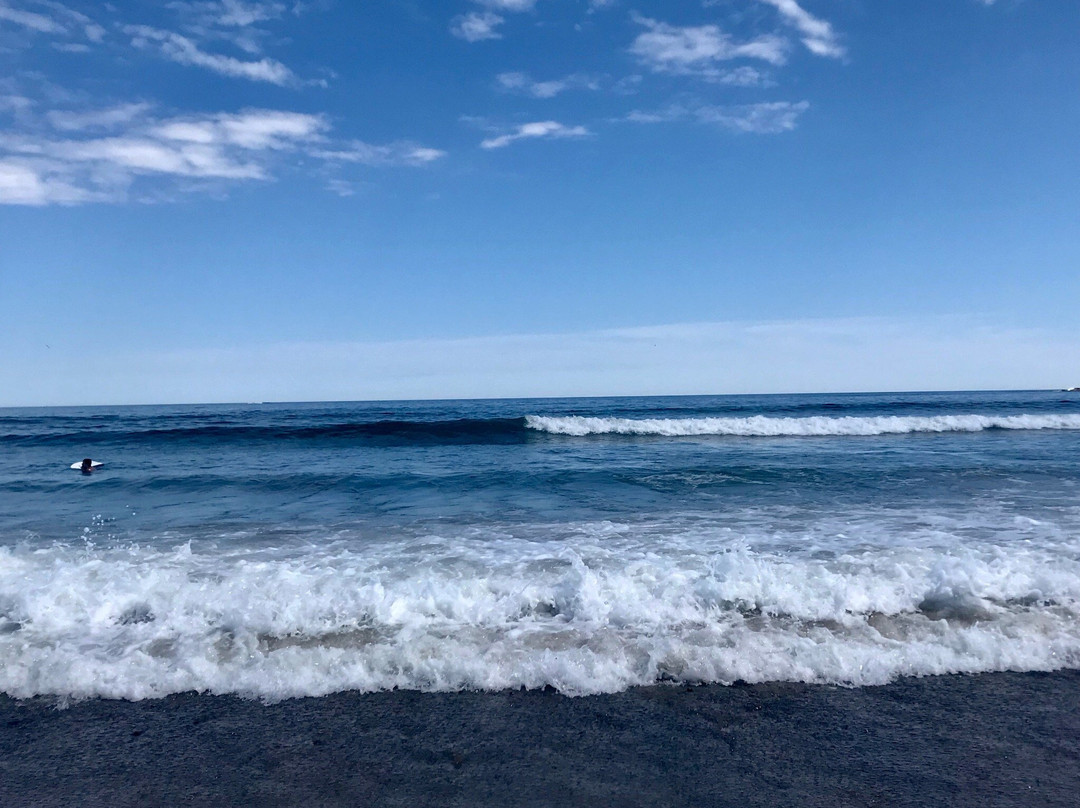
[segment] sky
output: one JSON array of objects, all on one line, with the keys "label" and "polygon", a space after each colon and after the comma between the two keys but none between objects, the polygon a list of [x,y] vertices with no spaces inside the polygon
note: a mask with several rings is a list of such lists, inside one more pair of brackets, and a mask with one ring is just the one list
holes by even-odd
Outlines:
[{"label": "sky", "polygon": [[1080,386],[1080,2],[1056,0],[185,0],[102,3],[0,0],[0,406],[288,400],[1037,388]]}]

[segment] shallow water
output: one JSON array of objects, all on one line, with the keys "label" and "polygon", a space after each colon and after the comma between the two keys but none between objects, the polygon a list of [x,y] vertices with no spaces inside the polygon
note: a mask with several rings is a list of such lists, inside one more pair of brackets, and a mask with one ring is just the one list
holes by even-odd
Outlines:
[{"label": "shallow water", "polygon": [[[278,698],[348,690],[554,688],[569,694],[612,692],[655,682],[790,681],[877,684],[908,674],[1080,668],[1080,396],[1054,392],[533,400],[0,410],[0,659],[0,691],[21,697],[41,694],[141,698],[192,690]],[[90,476],[67,468],[87,455],[105,464]]]}]

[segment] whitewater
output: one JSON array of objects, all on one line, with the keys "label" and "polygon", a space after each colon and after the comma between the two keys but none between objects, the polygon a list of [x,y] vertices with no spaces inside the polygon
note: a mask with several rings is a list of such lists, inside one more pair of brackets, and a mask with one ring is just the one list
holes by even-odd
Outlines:
[{"label": "whitewater", "polygon": [[1080,430],[1080,415],[1027,415],[993,416],[969,414],[913,417],[893,416],[859,417],[777,417],[757,416],[738,418],[691,418],[639,419],[587,417],[578,416],[560,417],[527,416],[526,424],[529,428],[550,433],[577,436],[604,434],[675,436],[727,435],[734,436],[865,436],[914,433],[973,432],[996,429],[1009,430]]},{"label": "whitewater", "polygon": [[[573,697],[659,683],[811,682],[865,687],[909,676],[1080,668],[1080,399],[1038,392],[392,403],[0,411],[6,465],[0,476],[0,692],[19,697],[146,699],[190,691],[278,700],[344,691],[555,689]],[[84,476],[67,465],[92,452],[102,470]]]}]

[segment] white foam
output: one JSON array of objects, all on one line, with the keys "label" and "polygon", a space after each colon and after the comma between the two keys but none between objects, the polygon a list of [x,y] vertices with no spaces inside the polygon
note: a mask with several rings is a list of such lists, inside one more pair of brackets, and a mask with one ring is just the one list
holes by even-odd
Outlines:
[{"label": "white foam", "polygon": [[862,685],[882,683],[898,676],[998,670],[1043,670],[1080,666],[1080,543],[1037,523],[1012,526],[995,541],[925,540],[906,545],[860,542],[843,552],[823,552],[812,543],[799,550],[761,549],[743,533],[705,526],[591,524],[533,527],[549,541],[492,530],[455,536],[422,536],[361,546],[336,543],[283,550],[224,549],[187,543],[171,548],[66,546],[0,548],[0,691],[18,697],[47,694],[138,699],[191,690],[275,698],[396,688],[435,690],[555,687],[567,694],[610,692],[660,681],[716,682],[784,680]]},{"label": "white foam", "polygon": [[576,416],[552,417],[530,415],[526,417],[526,426],[531,429],[556,434],[575,436],[606,434],[675,436],[693,436],[716,435],[762,437],[775,436],[864,436],[913,433],[977,432],[992,429],[1015,430],[1080,430],[1080,414],[990,416],[966,414],[933,416],[811,417],[774,417],[770,416],[652,419],[601,418]]}]

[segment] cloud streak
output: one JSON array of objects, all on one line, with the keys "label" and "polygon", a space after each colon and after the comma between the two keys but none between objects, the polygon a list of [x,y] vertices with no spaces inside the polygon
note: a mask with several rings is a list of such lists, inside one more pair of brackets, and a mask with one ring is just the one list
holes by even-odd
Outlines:
[{"label": "cloud streak", "polygon": [[533,80],[527,73],[519,72],[505,72],[496,76],[496,83],[499,88],[506,91],[519,93],[542,99],[552,98],[568,90],[579,89],[598,90],[600,86],[597,80],[588,76],[580,74],[572,74],[560,79],[537,81]]},{"label": "cloud streak", "polygon": [[267,58],[254,61],[246,61],[223,55],[203,52],[193,40],[177,33],[140,25],[136,26],[125,26],[124,32],[131,36],[131,44],[139,49],[156,50],[167,59],[182,65],[200,67],[225,76],[275,84],[281,86],[297,83],[296,77],[290,69],[280,62]]},{"label": "cloud streak", "polygon": [[312,150],[312,156],[329,161],[360,164],[372,167],[387,167],[404,166],[419,167],[429,164],[446,156],[446,151],[427,147],[408,141],[379,145],[354,140],[337,149]]},{"label": "cloud streak", "polygon": [[13,8],[5,4],[0,4],[0,21],[6,21],[39,33],[50,33],[57,34],[66,33],[66,27],[46,15]]},{"label": "cloud streak", "polygon": [[[17,8],[6,2],[0,1],[0,23],[11,23],[36,34],[45,34],[63,36],[80,36],[93,43],[99,43],[105,38],[106,30],[86,15],[57,2],[41,0],[36,7],[49,11],[30,11],[23,8]],[[63,49],[88,49],[83,44],[68,44],[59,46]]]},{"label": "cloud streak", "polygon": [[530,11],[536,6],[536,0],[473,0],[477,3],[486,7],[495,9],[506,12],[523,12]]},{"label": "cloud streak", "polygon": [[675,26],[639,15],[634,15],[634,20],[646,29],[637,35],[629,51],[654,72],[714,78],[719,78],[724,74],[717,64],[738,59],[755,59],[776,66],[785,64],[789,44],[786,39],[769,33],[745,42],[735,42],[731,36],[715,25],[689,26]]},{"label": "cloud streak", "polygon": [[191,16],[197,24],[207,27],[215,26],[241,28],[281,18],[288,8],[285,3],[272,0],[261,2],[243,2],[243,0],[196,0],[192,2],[171,2],[170,7]]},{"label": "cloud streak", "polygon": [[0,204],[36,205],[117,202],[131,197],[133,189],[145,193],[176,187],[176,181],[232,182],[270,179],[281,162],[294,162],[302,156],[318,160],[325,166],[356,163],[371,167],[424,166],[445,155],[442,151],[406,141],[384,145],[352,141],[338,143],[329,138],[330,123],[323,116],[279,110],[251,109],[240,112],[162,117],[150,116],[150,104],[140,103],[95,110],[51,111],[44,118],[50,128],[0,134]]},{"label": "cloud streak", "polygon": [[480,145],[485,149],[494,149],[503,148],[517,141],[525,139],[554,139],[577,138],[588,136],[590,132],[584,126],[567,126],[556,121],[549,120],[527,123],[519,126],[511,132],[492,137],[482,141]]},{"label": "cloud streak", "polygon": [[830,23],[814,16],[801,7],[796,0],[759,0],[776,8],[784,20],[802,34],[802,41],[806,48],[816,55],[835,58],[839,58],[845,55],[845,50],[838,42],[837,37]]},{"label": "cloud streak", "polygon": [[796,102],[779,101],[742,105],[718,105],[679,103],[654,111],[632,111],[623,120],[635,123],[659,123],[681,121],[691,121],[718,126],[731,132],[754,134],[778,134],[796,129],[799,117],[811,106],[806,101]]}]

